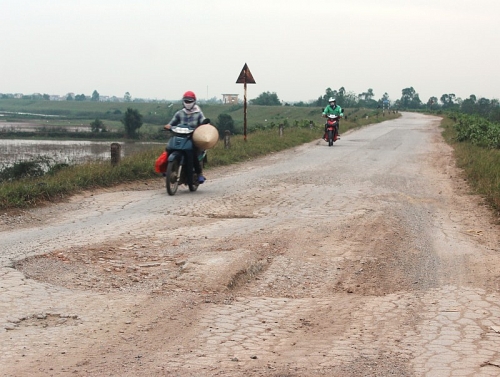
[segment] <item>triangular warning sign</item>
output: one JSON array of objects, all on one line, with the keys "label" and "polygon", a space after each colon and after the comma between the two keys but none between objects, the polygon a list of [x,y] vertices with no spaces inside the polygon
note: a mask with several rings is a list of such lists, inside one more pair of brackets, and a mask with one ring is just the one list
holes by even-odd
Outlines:
[{"label": "triangular warning sign", "polygon": [[256,83],[246,63],[245,64],[236,82],[237,83],[255,84]]}]

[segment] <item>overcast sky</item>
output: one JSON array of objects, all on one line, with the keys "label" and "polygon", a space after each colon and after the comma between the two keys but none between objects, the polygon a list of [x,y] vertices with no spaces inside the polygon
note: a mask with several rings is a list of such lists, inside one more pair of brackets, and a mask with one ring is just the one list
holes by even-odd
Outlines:
[{"label": "overcast sky", "polygon": [[387,91],[391,100],[401,98],[401,89],[413,87],[425,103],[430,97],[453,93],[464,99],[473,94],[491,99],[500,97],[500,0],[490,0],[189,0],[0,0],[0,93],[92,94],[95,89],[99,94],[122,97],[128,91],[133,98],[179,99],[184,91],[193,90],[200,99],[221,98],[223,93],[243,94],[243,85],[234,83],[246,62],[257,83],[248,87],[248,99],[256,98],[262,92],[275,92],[281,100],[306,102],[323,95],[328,87],[337,90],[341,87],[356,94],[372,89],[377,100]]}]

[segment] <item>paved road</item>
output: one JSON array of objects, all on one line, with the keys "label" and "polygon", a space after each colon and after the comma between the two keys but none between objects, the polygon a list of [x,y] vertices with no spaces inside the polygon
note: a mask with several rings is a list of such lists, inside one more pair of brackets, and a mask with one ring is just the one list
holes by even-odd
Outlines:
[{"label": "paved road", "polygon": [[[180,192],[172,198],[161,188],[82,195],[65,204],[29,212],[22,227],[4,225],[0,234],[0,373],[7,375],[90,375],[267,376],[500,376],[500,275],[499,230],[475,197],[464,194],[451,159],[451,150],[440,139],[438,118],[406,113],[401,118],[348,133],[330,149],[322,141],[226,169],[208,171],[209,181],[195,193]],[[101,252],[103,257],[87,261],[89,268],[99,264],[104,272],[86,280],[96,289],[75,289],[73,271],[59,266],[57,278],[40,270],[56,266],[46,258],[39,260],[38,280],[28,279],[11,265],[17,260],[52,252],[70,259],[72,249],[74,258]],[[157,275],[148,274],[149,280],[159,282],[155,295],[118,284],[115,290],[104,288],[103,282],[128,258],[151,257],[161,265]],[[78,269],[81,282],[87,276]]]}]

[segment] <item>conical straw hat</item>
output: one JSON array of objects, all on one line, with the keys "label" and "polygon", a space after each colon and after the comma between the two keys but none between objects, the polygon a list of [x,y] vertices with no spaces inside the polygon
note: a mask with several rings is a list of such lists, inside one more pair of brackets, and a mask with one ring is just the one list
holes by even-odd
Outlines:
[{"label": "conical straw hat", "polygon": [[193,134],[193,141],[196,146],[201,149],[204,150],[213,148],[217,143],[219,139],[219,134],[217,128],[210,124],[204,124],[196,128]]}]

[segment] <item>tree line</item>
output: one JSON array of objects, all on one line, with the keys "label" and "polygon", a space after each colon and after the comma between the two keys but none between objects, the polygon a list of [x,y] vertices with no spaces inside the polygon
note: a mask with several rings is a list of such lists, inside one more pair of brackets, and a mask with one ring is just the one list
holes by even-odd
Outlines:
[{"label": "tree line", "polygon": [[[472,93],[467,99],[458,98],[454,93],[444,93],[439,98],[432,96],[425,102],[421,100],[418,92],[412,86],[402,89],[400,98],[392,100],[386,91],[378,100],[372,88],[368,88],[365,92],[357,94],[342,87],[337,90],[328,87],[323,95],[321,95],[315,100],[307,102],[301,101],[293,103],[287,103],[280,100],[276,92],[263,92],[257,97],[249,101],[249,104],[267,106],[284,106],[321,107],[327,106],[329,97],[336,98],[337,104],[344,108],[355,108],[413,110],[429,110],[433,111],[446,110],[458,111],[468,114],[479,115],[491,121],[500,122],[500,104],[498,99],[479,98]],[[101,96],[95,89],[90,97],[83,94],[67,94],[65,100],[70,101],[101,101]],[[25,99],[35,99],[50,100],[50,96],[46,94],[34,94],[21,97]],[[125,92],[123,102],[143,102],[138,99],[133,99],[129,92]],[[11,98],[13,94],[0,94],[0,98]],[[215,98],[206,102],[209,103],[217,102]]]},{"label": "tree line", "polygon": [[[364,92],[357,94],[342,87],[337,90],[328,87],[323,95],[318,96],[316,100],[305,102],[286,103],[280,100],[276,92],[264,92],[248,102],[253,105],[272,106],[325,107],[328,103],[328,99],[332,97],[336,98],[337,104],[344,108],[359,108],[396,110],[455,111],[469,115],[475,115],[480,116],[491,122],[500,123],[500,103],[498,99],[489,99],[472,94],[466,99],[459,98],[453,93],[444,93],[439,98],[432,96],[424,103],[413,86],[402,89],[400,98],[392,100],[386,91],[380,98],[376,99],[373,89],[369,88]],[[125,126],[127,137],[132,138],[137,138],[137,130],[142,126],[142,116],[135,110],[129,108],[124,116],[120,119]],[[66,101],[100,101],[100,95],[95,89],[91,96],[67,94]],[[105,128],[100,120],[96,119],[91,125],[92,132],[106,132]],[[222,117],[218,121],[231,129],[235,128],[232,119]],[[37,99],[50,100],[49,95],[34,95],[22,97],[26,99]],[[126,92],[123,98],[126,102],[133,102],[130,93]],[[13,95],[0,94],[0,98],[9,98]]]},{"label": "tree line", "polygon": [[[88,96],[84,94],[79,94],[69,93],[62,97],[63,100],[70,101],[92,101],[97,102],[101,100],[101,96],[97,90],[94,90],[91,96]],[[30,95],[22,95],[20,99],[33,100],[51,100],[51,96],[48,94],[35,93]],[[141,100],[137,99],[132,100],[132,95],[127,91],[122,98],[123,102],[141,102]],[[0,93],[0,98],[5,99],[16,98],[15,94],[10,94]],[[111,97],[117,101],[121,100],[116,97]]]},{"label": "tree line", "polygon": [[294,103],[285,103],[279,100],[278,95],[274,92],[263,92],[256,98],[249,101],[249,104],[269,106],[290,106],[323,107],[327,105],[330,97],[336,98],[337,104],[344,108],[373,108],[407,110],[428,110],[435,111],[444,110],[459,111],[466,114],[472,114],[479,115],[493,122],[500,122],[500,103],[498,99],[488,99],[483,97],[479,98],[472,94],[466,99],[459,98],[454,93],[448,93],[442,94],[439,99],[432,95],[425,103],[421,100],[419,95],[413,87],[404,88],[401,93],[401,97],[392,101],[386,91],[379,99],[375,99],[375,92],[370,88],[364,92],[357,94],[353,92],[349,92],[343,87],[337,90],[327,88],[324,94],[320,96],[315,100],[306,103],[302,101]]}]

